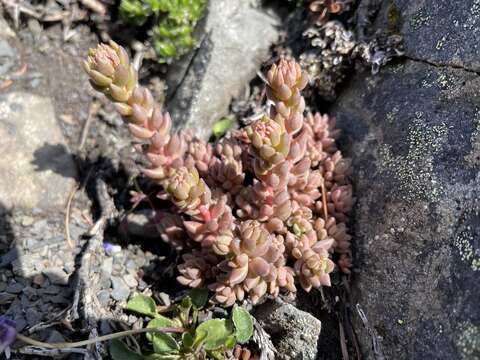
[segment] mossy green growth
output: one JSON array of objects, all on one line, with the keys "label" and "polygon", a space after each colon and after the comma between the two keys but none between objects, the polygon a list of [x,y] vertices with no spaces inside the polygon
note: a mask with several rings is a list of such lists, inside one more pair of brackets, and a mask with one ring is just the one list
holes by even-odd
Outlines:
[{"label": "mossy green growth", "polygon": [[152,42],[160,63],[169,63],[192,50],[195,45],[194,30],[197,23],[201,18],[204,12],[207,0],[121,0],[119,11],[122,19],[127,23],[134,26],[142,26],[152,19],[153,26],[152,30],[153,34]]}]

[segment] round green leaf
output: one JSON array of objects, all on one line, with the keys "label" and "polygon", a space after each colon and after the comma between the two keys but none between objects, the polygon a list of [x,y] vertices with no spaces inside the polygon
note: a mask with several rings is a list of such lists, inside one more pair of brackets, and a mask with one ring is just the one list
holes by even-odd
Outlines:
[{"label": "round green leaf", "polygon": [[[154,349],[155,353],[170,353],[178,350],[179,346],[175,338],[170,334],[157,332],[155,333],[147,333],[147,338],[152,342]],[[157,317],[148,323],[147,328],[175,327],[175,324],[172,320],[161,315],[157,315]]]},{"label": "round green leaf", "polygon": [[206,321],[199,325],[196,329],[195,340],[199,337],[204,337],[203,343],[205,350],[214,350],[226,346],[229,336],[233,335],[232,326],[231,322],[225,319],[212,319]]},{"label": "round green leaf", "polygon": [[150,297],[140,294],[132,298],[127,304],[127,310],[133,311],[137,313],[151,317],[157,317],[156,305],[153,299]]},{"label": "round green leaf", "polygon": [[209,293],[208,289],[204,288],[195,288],[190,291],[189,296],[190,297],[192,302],[193,308],[198,310],[199,309],[203,308],[207,303],[208,299],[208,293]]},{"label": "round green leaf", "polygon": [[251,337],[252,337],[253,333],[253,321],[252,317],[247,310],[238,306],[234,306],[232,313],[232,319],[235,326],[235,336],[238,342],[242,344],[248,342]]},{"label": "round green leaf", "polygon": [[140,354],[136,353],[131,350],[121,341],[117,339],[116,340],[112,340],[109,347],[111,358],[114,360],[143,360],[146,358]]}]

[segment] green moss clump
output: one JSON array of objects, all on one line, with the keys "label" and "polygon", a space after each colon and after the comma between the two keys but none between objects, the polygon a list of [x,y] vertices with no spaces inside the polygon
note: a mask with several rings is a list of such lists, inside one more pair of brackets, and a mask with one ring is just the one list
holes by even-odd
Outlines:
[{"label": "green moss clump", "polygon": [[195,46],[195,39],[193,34],[195,26],[202,16],[206,5],[206,0],[122,0],[119,9],[121,17],[126,23],[135,26],[144,26],[151,18],[153,25],[153,46],[158,56],[159,62],[165,63],[169,63],[187,53]]}]

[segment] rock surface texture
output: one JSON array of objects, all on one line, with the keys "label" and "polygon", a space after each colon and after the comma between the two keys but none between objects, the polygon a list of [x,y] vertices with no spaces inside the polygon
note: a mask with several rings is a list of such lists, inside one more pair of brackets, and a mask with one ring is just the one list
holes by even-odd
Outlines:
[{"label": "rock surface texture", "polygon": [[[358,315],[355,321],[365,359],[480,359],[480,289],[478,282],[480,267],[480,115],[478,45],[480,26],[480,2],[476,0],[459,2],[407,1],[384,1],[386,7],[395,5],[401,16],[400,28],[406,39],[407,58],[403,63],[383,68],[379,75],[358,74],[341,96],[332,112],[337,118],[353,162],[355,191],[357,200],[354,222],[356,265],[354,304],[358,303],[368,319],[370,330],[364,328]],[[372,338],[379,340],[379,346],[372,347]]]},{"label": "rock surface texture", "polygon": [[277,351],[276,359],[281,360],[313,360],[317,359],[317,346],[321,330],[321,322],[310,313],[300,310],[293,305],[277,301],[274,303],[268,302],[254,309],[254,316],[269,334],[274,345]]},{"label": "rock surface texture", "polygon": [[232,98],[239,95],[243,91],[250,80],[254,77],[262,62],[268,59],[270,46],[276,41],[279,35],[278,29],[279,19],[274,14],[269,14],[255,6],[253,1],[211,0],[209,4],[204,24],[199,24],[203,29],[199,38],[199,47],[192,57],[184,61],[183,65],[184,71],[180,69],[182,65],[171,70],[169,76],[169,95],[168,108],[177,127],[192,128],[196,135],[205,138],[210,136],[213,123],[226,115]]},{"label": "rock surface texture", "polygon": [[49,208],[63,208],[67,197],[73,185],[76,174],[76,168],[67,148],[61,131],[56,121],[53,105],[49,99],[23,92],[14,92],[0,95],[0,154],[0,201],[7,209],[16,206],[30,208],[36,207]]}]

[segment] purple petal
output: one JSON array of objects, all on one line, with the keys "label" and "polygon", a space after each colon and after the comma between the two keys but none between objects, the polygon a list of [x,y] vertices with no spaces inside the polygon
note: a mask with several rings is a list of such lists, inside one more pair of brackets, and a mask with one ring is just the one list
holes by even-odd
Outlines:
[{"label": "purple petal", "polygon": [[1,317],[0,318],[0,354],[12,343],[13,343],[16,337],[16,325],[15,321]]}]

